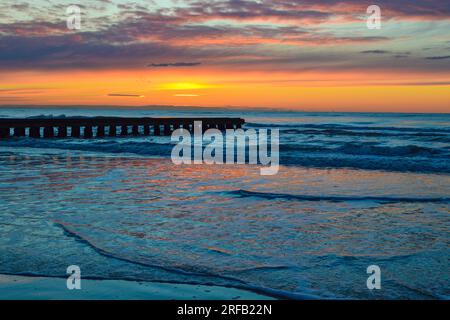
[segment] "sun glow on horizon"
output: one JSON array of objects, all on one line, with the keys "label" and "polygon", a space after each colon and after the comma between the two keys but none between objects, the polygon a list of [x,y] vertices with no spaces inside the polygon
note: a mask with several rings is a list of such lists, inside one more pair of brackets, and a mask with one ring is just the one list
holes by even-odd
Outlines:
[{"label": "sun glow on horizon", "polygon": [[220,5],[185,0],[173,1],[136,1],[144,5],[128,4],[126,0],[102,1],[84,1],[82,28],[75,30],[67,29],[60,16],[52,13],[64,9],[65,0],[39,1],[24,0],[21,6],[12,3],[2,6],[3,19],[0,28],[0,105],[86,105],[136,106],[157,105],[215,107],[237,106],[245,108],[273,108],[313,111],[450,112],[450,57],[448,53],[450,16],[446,6],[439,0],[407,1],[400,6],[388,1],[383,4],[384,14],[382,28],[374,30],[367,28],[367,3],[355,1],[295,1],[294,5],[288,1],[219,1]]},{"label": "sun glow on horizon", "polygon": [[159,88],[161,90],[184,91],[185,90],[198,90],[216,88],[220,87],[217,85],[206,84],[191,82],[176,82],[172,83],[165,83],[160,85]]}]

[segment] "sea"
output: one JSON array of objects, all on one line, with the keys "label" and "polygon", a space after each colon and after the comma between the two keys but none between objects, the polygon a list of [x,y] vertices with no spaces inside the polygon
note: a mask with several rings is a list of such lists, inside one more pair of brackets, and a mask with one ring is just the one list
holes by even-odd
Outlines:
[{"label": "sea", "polygon": [[[78,265],[84,278],[212,285],[239,288],[283,299],[450,299],[450,114],[330,113],[260,110],[173,108],[80,108],[74,107],[22,108],[0,108],[0,118],[100,116],[147,117],[243,117],[246,121],[243,129],[279,129],[279,172],[272,176],[261,176],[259,164],[174,165],[170,156],[174,144],[170,137],[150,136],[83,139],[34,139],[26,137],[0,140],[0,274],[66,278],[68,265]],[[379,266],[380,289],[368,288],[372,279],[371,266]]]}]

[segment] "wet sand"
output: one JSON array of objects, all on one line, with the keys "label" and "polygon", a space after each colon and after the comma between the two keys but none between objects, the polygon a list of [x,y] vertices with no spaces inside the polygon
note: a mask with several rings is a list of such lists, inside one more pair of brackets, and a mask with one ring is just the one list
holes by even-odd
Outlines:
[{"label": "wet sand", "polygon": [[117,280],[92,280],[82,279],[80,290],[68,290],[66,284],[66,279],[62,278],[48,278],[0,275],[0,299],[5,300],[85,300],[83,299],[95,300],[188,300],[264,300],[272,298],[247,291],[231,288],[212,286],[150,282],[140,282]]}]

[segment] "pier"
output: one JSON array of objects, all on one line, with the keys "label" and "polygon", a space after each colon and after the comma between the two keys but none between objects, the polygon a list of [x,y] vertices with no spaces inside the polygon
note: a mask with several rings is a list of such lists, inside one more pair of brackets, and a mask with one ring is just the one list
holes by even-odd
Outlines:
[{"label": "pier", "polygon": [[68,117],[66,118],[0,118],[0,138],[20,137],[43,138],[102,138],[108,136],[134,136],[145,135],[166,136],[171,135],[174,130],[181,128],[193,132],[194,121],[202,121],[203,130],[215,128],[223,131],[227,129],[239,129],[246,121],[240,118],[135,118],[113,117]]}]

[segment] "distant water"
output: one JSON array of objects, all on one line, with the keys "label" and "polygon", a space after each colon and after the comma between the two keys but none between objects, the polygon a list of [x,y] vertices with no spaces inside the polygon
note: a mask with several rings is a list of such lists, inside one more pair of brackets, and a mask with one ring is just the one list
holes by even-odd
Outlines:
[{"label": "distant water", "polygon": [[[0,117],[59,116],[240,116],[247,120],[246,128],[280,128],[280,170],[277,176],[261,177],[257,166],[244,165],[210,166],[174,166],[169,159],[171,147],[169,137],[41,140],[18,138],[0,142],[0,273],[64,276],[67,265],[78,264],[84,277],[225,285],[251,289],[285,297],[366,298],[450,298],[450,229],[450,115],[324,113],[209,111],[38,109],[0,109]],[[376,264],[382,269],[382,290],[373,293],[366,288],[366,267]]]}]

